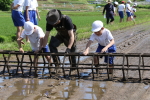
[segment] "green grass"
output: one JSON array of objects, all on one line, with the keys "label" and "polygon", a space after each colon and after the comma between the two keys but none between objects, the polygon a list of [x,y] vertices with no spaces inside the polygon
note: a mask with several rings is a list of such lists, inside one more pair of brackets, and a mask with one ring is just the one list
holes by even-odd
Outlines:
[{"label": "green grass", "polygon": [[[90,11],[86,12],[80,11],[62,11],[62,13],[67,15],[70,16],[74,24],[76,24],[77,28],[78,40],[83,40],[81,39],[89,38],[92,32],[91,31],[91,26],[92,22],[96,20],[100,20],[103,21],[104,25],[104,27],[109,29],[111,31],[120,29],[128,27],[132,27],[134,25],[133,22],[127,22],[125,21],[121,23],[119,23],[119,16],[115,16],[115,21],[113,25],[107,25],[106,23],[106,19],[103,18],[102,11],[102,7],[99,12],[95,10],[96,11]],[[13,24],[11,17],[11,13],[9,12],[4,12],[0,11],[0,28],[0,39],[1,37],[5,39],[3,43],[0,44],[0,48],[6,50],[18,50],[18,48],[17,43],[12,41],[12,39],[16,34],[16,29]],[[140,24],[146,22],[150,22],[149,14],[150,15],[149,9],[137,9],[137,12],[135,13],[137,17],[136,20],[136,24]],[[45,20],[48,10],[40,10],[41,21],[39,21],[39,25],[44,31],[45,33],[46,27],[46,20]],[[31,49],[30,48],[29,43],[26,43],[26,45],[24,45],[24,49],[27,51]],[[56,33],[56,31],[54,29],[51,33],[51,35],[55,35]],[[125,19],[126,21],[126,16]]]}]

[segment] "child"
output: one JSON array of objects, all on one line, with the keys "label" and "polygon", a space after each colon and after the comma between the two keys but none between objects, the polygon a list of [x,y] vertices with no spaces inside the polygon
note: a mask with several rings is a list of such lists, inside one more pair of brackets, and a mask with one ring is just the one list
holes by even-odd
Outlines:
[{"label": "child", "polygon": [[[19,51],[23,53],[24,53],[24,51],[21,45],[21,42],[27,35],[28,37],[29,38],[32,50],[34,53],[38,53],[41,49],[43,52],[50,52],[47,44],[44,48],[43,45],[43,39],[45,35],[43,31],[40,27],[33,24],[32,22],[28,21],[26,23],[25,21],[24,28],[24,29],[21,35],[17,40],[19,48]],[[52,62],[50,58],[50,56],[45,56],[48,62]],[[34,58],[34,62],[35,61],[38,59]]]},{"label": "child", "polygon": [[118,2],[116,0],[114,3],[114,15],[117,16],[117,12],[116,14],[118,6]]},{"label": "child", "polygon": [[126,6],[126,10],[127,20],[125,21],[131,21],[131,16],[132,12],[130,4],[133,3],[129,0],[128,0]]},{"label": "child", "polygon": [[118,11],[120,19],[120,23],[123,21],[125,12],[125,4],[124,6],[125,1],[122,1],[120,5],[118,7]]},{"label": "child", "polygon": [[[40,21],[40,16],[38,12],[38,7],[37,9],[38,5],[37,0],[26,0],[24,6],[24,15],[25,21],[31,21],[34,25],[38,25],[37,16]],[[26,36],[26,41],[29,42],[28,36],[27,38]]]},{"label": "child", "polygon": [[[97,20],[93,22],[92,27],[92,31],[93,31],[92,35],[91,35],[89,40],[86,46],[86,48],[84,52],[82,53],[85,55],[87,55],[89,52],[89,48],[92,42],[95,40],[98,42],[98,47],[96,51],[96,52],[103,53],[107,52],[110,53],[115,53],[116,51],[116,46],[114,44],[115,42],[113,37],[110,31],[107,29],[103,27],[103,23],[101,21]],[[109,57],[109,65],[110,63],[109,67],[111,68],[113,67],[112,63],[113,64],[114,57]],[[95,67],[98,67],[98,60],[96,56],[94,59]],[[105,56],[105,58],[104,62],[108,63],[108,56]],[[109,73],[112,74],[113,70],[111,69],[110,68]]]},{"label": "child", "polygon": [[131,14],[131,19],[134,23],[135,25],[135,21],[136,15],[134,14],[136,11],[137,2],[136,4],[135,2],[131,9],[132,13]]},{"label": "child", "polygon": [[23,25],[24,25],[25,20],[22,14],[23,7],[24,3],[24,0],[14,0],[12,4],[11,5],[12,21],[13,19],[14,27],[15,25],[17,29],[16,38],[19,38],[21,34]]},{"label": "child", "polygon": [[38,5],[37,0],[26,0],[24,6],[24,17],[26,21],[31,21],[34,25],[38,25],[37,16],[40,21],[40,16],[38,12],[38,7],[37,9]]}]

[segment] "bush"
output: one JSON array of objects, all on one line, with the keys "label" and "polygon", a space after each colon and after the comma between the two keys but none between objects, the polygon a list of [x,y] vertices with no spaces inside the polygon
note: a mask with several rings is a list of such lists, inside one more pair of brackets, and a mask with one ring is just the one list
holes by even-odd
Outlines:
[{"label": "bush", "polygon": [[6,11],[10,10],[10,6],[12,2],[12,0],[0,0],[0,10],[5,11]]},{"label": "bush", "polygon": [[2,43],[6,41],[7,39],[7,37],[5,36],[0,36],[0,43]]},{"label": "bush", "polygon": [[13,41],[13,42],[17,40],[16,35],[12,35],[11,37],[11,41]]},{"label": "bush", "polygon": [[150,9],[150,6],[148,5],[138,5],[137,8],[141,8]]}]

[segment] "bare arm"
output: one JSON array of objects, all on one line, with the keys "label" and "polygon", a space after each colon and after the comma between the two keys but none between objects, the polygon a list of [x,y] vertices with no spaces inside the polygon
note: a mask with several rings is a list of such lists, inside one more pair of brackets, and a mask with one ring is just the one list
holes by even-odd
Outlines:
[{"label": "bare arm", "polygon": [[127,9],[131,12],[132,12],[130,8],[128,6]]},{"label": "bare arm", "polygon": [[71,30],[69,30],[68,33],[70,37],[69,43],[67,48],[71,49],[72,46],[74,42],[74,36],[73,29]]},{"label": "bare arm", "polygon": [[115,43],[114,39],[112,39],[109,44],[102,49],[101,52],[102,53],[107,51],[109,47],[110,47]]},{"label": "bare arm", "polygon": [[43,43],[43,47],[45,47],[48,41],[48,36],[49,38],[50,31],[46,31],[46,32]]},{"label": "bare arm", "polygon": [[44,37],[40,37],[40,43],[39,50],[35,51],[35,53],[38,53],[43,47],[43,43]]},{"label": "bare arm", "polygon": [[40,40],[40,45],[39,49],[40,51],[43,47],[43,45],[44,37],[41,37]]},{"label": "bare arm", "polygon": [[36,8],[36,12],[39,22],[41,20],[40,15],[38,9],[39,8]]},{"label": "bare arm", "polygon": [[24,39],[20,37],[20,38],[17,39],[17,42],[19,47],[19,51],[23,53],[24,53],[24,51],[21,45],[21,41]]},{"label": "bare arm", "polygon": [[82,53],[85,55],[87,55],[89,52],[90,45],[94,42],[90,40],[89,40],[86,46],[86,48],[84,52]]},{"label": "bare arm", "polygon": [[11,12],[13,9],[14,3],[12,3],[11,6]]},{"label": "bare arm", "polygon": [[29,6],[26,6],[26,21],[30,21],[28,11]]},{"label": "bare arm", "polygon": [[17,9],[20,5],[17,4],[16,6],[12,7],[12,9]]},{"label": "bare arm", "polygon": [[124,7],[124,15],[126,15],[126,9]]}]

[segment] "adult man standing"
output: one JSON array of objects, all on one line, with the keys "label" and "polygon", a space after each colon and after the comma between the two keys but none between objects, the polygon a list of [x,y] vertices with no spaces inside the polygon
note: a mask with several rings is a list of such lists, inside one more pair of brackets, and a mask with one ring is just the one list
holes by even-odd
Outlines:
[{"label": "adult man standing", "polygon": [[[112,24],[114,20],[114,7],[113,4],[111,4],[111,0],[108,0],[106,5],[104,6],[104,9],[103,9],[103,15],[104,15],[106,9],[106,19],[107,19],[107,24],[109,24],[109,23]],[[110,19],[111,19],[111,20]],[[110,21],[109,21],[110,20]]]},{"label": "adult man standing", "polygon": [[[51,30],[54,28],[56,29],[57,33],[56,35],[51,37],[51,39],[49,43],[49,47],[52,53],[56,53],[58,52],[57,48],[60,44],[64,43],[66,47],[66,51],[65,51],[66,53],[75,52],[76,50],[76,27],[72,22],[71,18],[69,16],[65,15],[62,14],[60,10],[54,9],[50,10],[47,14],[46,21],[47,21],[46,26],[46,33],[44,39],[44,47],[48,41],[48,38]],[[71,57],[72,65],[70,66],[75,67],[76,67],[76,57],[74,56]],[[57,60],[56,56],[53,56],[53,61],[54,63],[58,61]]]}]

